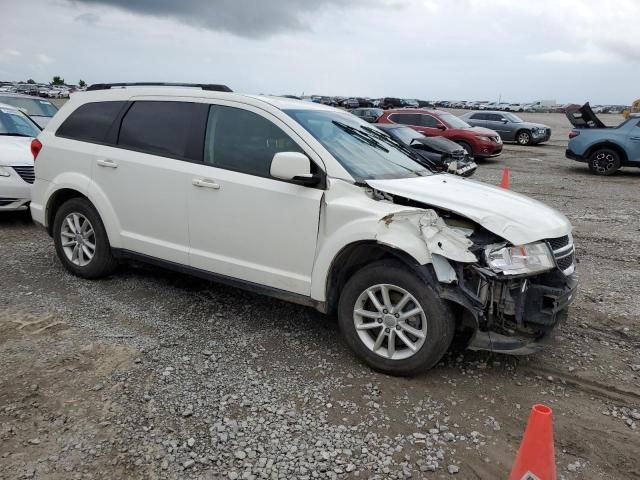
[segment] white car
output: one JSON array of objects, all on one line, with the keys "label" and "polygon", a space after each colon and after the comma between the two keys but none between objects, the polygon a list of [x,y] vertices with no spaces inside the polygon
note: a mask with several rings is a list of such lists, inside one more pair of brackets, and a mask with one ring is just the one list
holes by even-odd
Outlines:
[{"label": "white car", "polygon": [[513,103],[506,106],[505,105],[504,111],[523,112],[524,110],[524,105],[517,103]]},{"label": "white car", "polygon": [[34,168],[33,159],[30,149],[31,142],[40,132],[39,127],[27,116],[18,109],[9,105],[0,103],[0,212],[6,211],[25,210],[31,199],[31,185],[34,181]]},{"label": "white car", "polygon": [[447,351],[455,334],[471,348],[524,354],[537,351],[567,314],[576,286],[572,226],[562,214],[532,199],[494,186],[429,171],[414,155],[375,127],[342,110],[294,99],[236,94],[223,86],[157,86],[102,84],[72,96],[32,145],[36,169],[31,215],[51,233],[59,259],[68,271],[83,278],[97,278],[113,273],[120,260],[138,259],[302,304],[336,316],[346,342],[373,369],[405,376],[433,367]]}]

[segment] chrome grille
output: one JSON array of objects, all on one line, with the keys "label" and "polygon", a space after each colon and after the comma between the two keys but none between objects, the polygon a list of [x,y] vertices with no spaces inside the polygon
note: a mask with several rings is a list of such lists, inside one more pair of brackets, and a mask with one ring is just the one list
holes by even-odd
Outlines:
[{"label": "chrome grille", "polygon": [[35,178],[34,167],[32,166],[13,166],[12,168],[16,171],[23,180],[31,184],[34,183]]},{"label": "chrome grille", "polygon": [[553,253],[557,267],[567,276],[572,274],[575,270],[575,250],[572,237],[570,234],[565,236],[556,238],[547,239],[546,241]]}]

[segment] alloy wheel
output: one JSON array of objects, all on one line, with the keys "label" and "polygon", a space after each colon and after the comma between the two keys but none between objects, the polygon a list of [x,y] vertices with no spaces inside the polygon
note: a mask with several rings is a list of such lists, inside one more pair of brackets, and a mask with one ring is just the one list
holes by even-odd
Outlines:
[{"label": "alloy wheel", "polygon": [[518,143],[522,145],[528,145],[530,141],[530,137],[529,133],[526,132],[522,132],[518,134]]},{"label": "alloy wheel", "polygon": [[360,339],[367,348],[379,356],[394,360],[402,360],[410,357],[417,353],[424,343],[427,335],[427,320],[424,310],[414,296],[401,287],[389,284],[378,284],[368,288],[360,294],[354,306],[353,319],[356,331]]},{"label": "alloy wheel", "polygon": [[89,264],[95,255],[96,247],[96,241],[94,229],[86,216],[76,212],[74,212],[67,215],[62,222],[60,234],[61,238],[61,244],[66,257],[70,261],[75,265],[80,266],[85,266]]},{"label": "alloy wheel", "polygon": [[592,162],[594,170],[601,174],[605,174],[611,170],[615,168],[617,159],[611,151],[604,150],[596,153]]}]

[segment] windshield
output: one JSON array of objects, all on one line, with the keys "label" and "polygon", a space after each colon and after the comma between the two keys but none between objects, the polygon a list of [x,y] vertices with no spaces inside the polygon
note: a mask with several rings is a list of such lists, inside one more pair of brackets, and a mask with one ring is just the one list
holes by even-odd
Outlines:
[{"label": "windshield", "polygon": [[511,113],[504,113],[503,116],[507,118],[510,122],[517,123],[523,123],[523,120],[516,115],[515,115]]},{"label": "windshield", "polygon": [[28,115],[33,116],[53,117],[57,110],[57,109],[51,102],[35,98],[34,99],[8,96],[0,96],[0,103],[4,103],[15,107],[24,109]]},{"label": "windshield", "polygon": [[463,120],[450,113],[442,113],[438,115],[442,121],[449,125],[449,127],[454,128],[462,129],[471,128],[471,126]]},{"label": "windshield", "polygon": [[425,138],[423,137],[425,136],[409,127],[401,127],[392,129],[392,134],[399,139],[404,143],[410,145],[413,139]]},{"label": "windshield", "polygon": [[329,111],[305,110],[286,110],[284,111],[301,125],[328,150],[339,163],[359,182],[369,179],[405,178],[430,175],[431,173],[422,165],[411,157],[411,153],[384,133],[367,123],[348,113]]},{"label": "windshield", "polygon": [[0,107],[0,136],[16,136],[35,137],[41,132],[32,121],[20,111],[13,109]]}]

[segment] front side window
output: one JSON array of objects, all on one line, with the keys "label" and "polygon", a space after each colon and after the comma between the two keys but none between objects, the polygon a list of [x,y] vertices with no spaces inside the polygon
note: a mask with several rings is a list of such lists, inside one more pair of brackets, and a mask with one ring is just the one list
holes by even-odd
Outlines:
[{"label": "front side window", "polygon": [[440,124],[440,122],[436,119],[430,115],[426,115],[422,114],[424,115],[420,115],[420,125],[426,127],[433,128],[437,128]]},{"label": "front side window", "polygon": [[126,102],[122,101],[107,101],[105,102],[95,102],[83,104],[71,113],[60,126],[56,132],[57,136],[84,141],[101,143],[106,141],[107,134],[118,114],[124,106]]},{"label": "front side window", "polygon": [[487,114],[488,120],[491,121],[502,121],[503,118],[502,115],[498,114]]},{"label": "front side window", "polygon": [[[514,123],[523,123],[523,121],[521,118],[514,114],[508,112],[503,115],[511,122]],[[502,120],[502,119],[503,118],[499,119]]]},{"label": "front side window", "polygon": [[359,182],[370,179],[409,178],[430,175],[423,165],[417,162],[410,151],[403,147],[382,131],[350,114],[342,112],[309,110],[285,110],[285,112],[295,120],[304,128]]},{"label": "front side window", "polygon": [[13,136],[36,137],[41,131],[34,125],[32,121],[21,112],[16,110],[0,107],[0,136]]},{"label": "front side window", "polygon": [[129,109],[123,118],[118,139],[119,146],[157,155],[201,161],[201,126],[204,122],[207,105],[198,103],[158,101],[136,101]]},{"label": "front side window", "polygon": [[297,152],[304,153],[300,147],[281,129],[272,122],[257,114],[246,110],[224,106],[212,106],[209,112],[205,141],[204,163],[217,167],[263,177],[270,177],[271,162],[275,154],[281,152]]},{"label": "front side window", "polygon": [[474,120],[485,120],[486,118],[486,114],[480,113],[475,113],[471,115],[470,118]]}]

